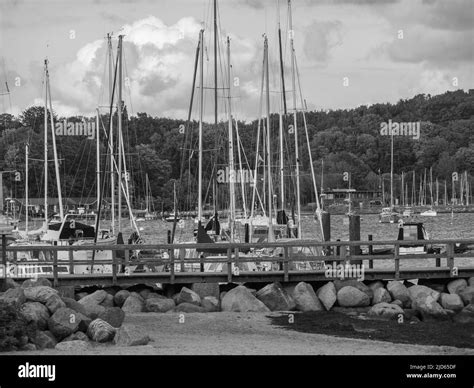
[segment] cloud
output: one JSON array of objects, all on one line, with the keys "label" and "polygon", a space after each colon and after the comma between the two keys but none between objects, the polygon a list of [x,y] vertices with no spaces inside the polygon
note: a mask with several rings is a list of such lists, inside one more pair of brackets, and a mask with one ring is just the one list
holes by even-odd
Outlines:
[{"label": "cloud", "polygon": [[305,28],[304,33],[305,37],[304,52],[308,60],[319,62],[327,62],[329,58],[331,49],[342,44],[342,39],[341,30],[342,24],[338,21],[326,21],[320,22],[315,20],[312,24]]}]

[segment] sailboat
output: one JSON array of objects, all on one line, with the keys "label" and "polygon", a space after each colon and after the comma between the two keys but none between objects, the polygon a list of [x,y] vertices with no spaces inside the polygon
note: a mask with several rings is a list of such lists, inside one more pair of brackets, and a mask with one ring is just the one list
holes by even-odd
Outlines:
[{"label": "sailboat", "polygon": [[393,131],[391,134],[391,161],[390,184],[390,207],[381,208],[383,209],[379,216],[379,223],[397,223],[400,217],[399,213],[394,210],[394,206],[393,197],[394,199],[393,190],[393,150],[394,146]]},{"label": "sailboat", "polygon": [[165,221],[169,222],[180,221],[180,217],[178,215],[176,207],[177,202],[176,195],[176,182],[174,182],[174,188],[173,192],[174,194],[173,199],[173,209],[172,213],[170,213],[168,217],[165,218]]},{"label": "sailboat", "polygon": [[420,216],[432,217],[437,216],[437,211],[433,209],[433,191],[432,172],[432,168],[430,168],[430,194],[431,196],[430,209],[424,211],[420,213]]}]

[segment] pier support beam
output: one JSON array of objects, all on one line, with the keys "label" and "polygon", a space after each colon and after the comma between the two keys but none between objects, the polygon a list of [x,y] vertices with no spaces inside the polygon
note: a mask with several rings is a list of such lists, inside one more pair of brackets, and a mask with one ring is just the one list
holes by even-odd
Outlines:
[{"label": "pier support beam", "polygon": [[[360,215],[351,214],[347,217],[349,217],[349,241],[361,241],[360,232]],[[351,246],[349,252],[350,250],[350,255],[361,255],[361,250],[360,246]],[[362,264],[362,260],[351,260],[351,264]]]}]

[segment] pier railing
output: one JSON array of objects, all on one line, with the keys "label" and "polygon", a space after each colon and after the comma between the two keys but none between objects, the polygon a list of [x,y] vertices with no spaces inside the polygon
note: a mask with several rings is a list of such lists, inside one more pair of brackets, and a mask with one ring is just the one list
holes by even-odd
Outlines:
[{"label": "pier railing", "polygon": [[[474,251],[457,253],[455,248],[465,244],[474,247],[474,240],[443,240],[399,241],[342,241],[320,242],[312,240],[301,240],[267,243],[161,244],[127,245],[60,245],[18,246],[2,245],[2,262],[0,278],[28,278],[43,276],[52,279],[54,285],[65,284],[115,284],[131,282],[187,283],[196,282],[246,282],[322,280],[338,276],[336,271],[356,266],[363,271],[366,279],[387,279],[474,276]],[[18,259],[19,252],[42,252],[47,259],[38,261],[22,261]],[[197,250],[222,250],[227,253],[215,254],[200,254],[192,258],[185,258],[186,251]],[[406,253],[406,247],[426,246],[437,248],[430,253]],[[110,252],[109,259],[91,260],[92,250]],[[80,251],[88,251],[87,260],[78,260],[75,254]],[[206,264],[220,264],[219,270],[206,270]],[[77,273],[78,266],[88,266],[90,273]],[[32,273],[39,267],[50,268],[45,274]],[[385,253],[376,254],[376,247],[389,248]],[[255,269],[249,272],[244,263],[253,263]],[[59,252],[67,252],[66,259],[57,257]],[[270,266],[262,267],[261,263],[270,263]],[[306,264],[301,270],[301,262]]]}]

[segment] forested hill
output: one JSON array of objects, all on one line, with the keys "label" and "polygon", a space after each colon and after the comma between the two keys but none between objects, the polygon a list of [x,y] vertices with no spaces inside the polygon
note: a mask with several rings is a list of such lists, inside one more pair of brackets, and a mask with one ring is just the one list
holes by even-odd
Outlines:
[{"label": "forested hill", "polygon": [[[415,171],[417,178],[426,170],[432,168],[434,178],[450,183],[452,171],[466,172],[474,177],[474,89],[467,92],[460,90],[435,96],[421,95],[393,104],[377,104],[346,110],[307,112],[306,117],[312,155],[319,185],[324,170],[324,189],[347,187],[341,176],[345,170],[351,173],[352,187],[359,189],[377,189],[381,178],[390,173],[390,136],[381,135],[381,123],[421,123],[419,140],[411,136],[394,135],[394,171],[396,175]],[[196,197],[197,147],[197,122],[186,125],[185,121],[150,116],[144,112],[130,117],[124,111],[124,139],[128,154],[127,158],[132,193],[137,207],[144,195],[146,173],[148,175],[156,208],[163,202],[168,209],[172,206],[173,182],[181,177],[180,202],[182,207],[191,206]],[[30,197],[41,197],[44,191],[42,187],[42,162],[37,159],[43,158],[43,107],[31,107],[17,117],[7,114],[0,115],[0,170],[25,170],[25,143],[30,143]],[[95,141],[75,136],[57,136],[57,148],[59,155],[63,197],[95,198]],[[204,185],[208,190],[210,175],[226,164],[226,123],[221,123],[218,128],[206,124],[204,128],[204,162],[205,170]],[[298,127],[302,174],[302,202],[312,202],[309,160],[302,117],[298,117]],[[239,133],[245,152],[242,157],[253,169],[256,146],[257,121],[249,123],[239,122]],[[16,182],[11,174],[4,174],[5,191],[16,197],[24,197],[24,180]],[[285,130],[285,148],[287,175],[295,168],[293,135]],[[275,114],[272,118],[272,154],[276,166],[278,153],[278,118]],[[54,178],[50,178],[50,191],[54,193]],[[80,122],[82,118],[68,118],[68,122]],[[285,128],[291,124],[292,120],[289,116],[285,121]],[[103,126],[107,128],[107,117],[103,116]],[[55,121],[65,119],[55,116]],[[51,165],[50,175],[55,173]],[[183,123],[185,130],[179,130]]]}]

